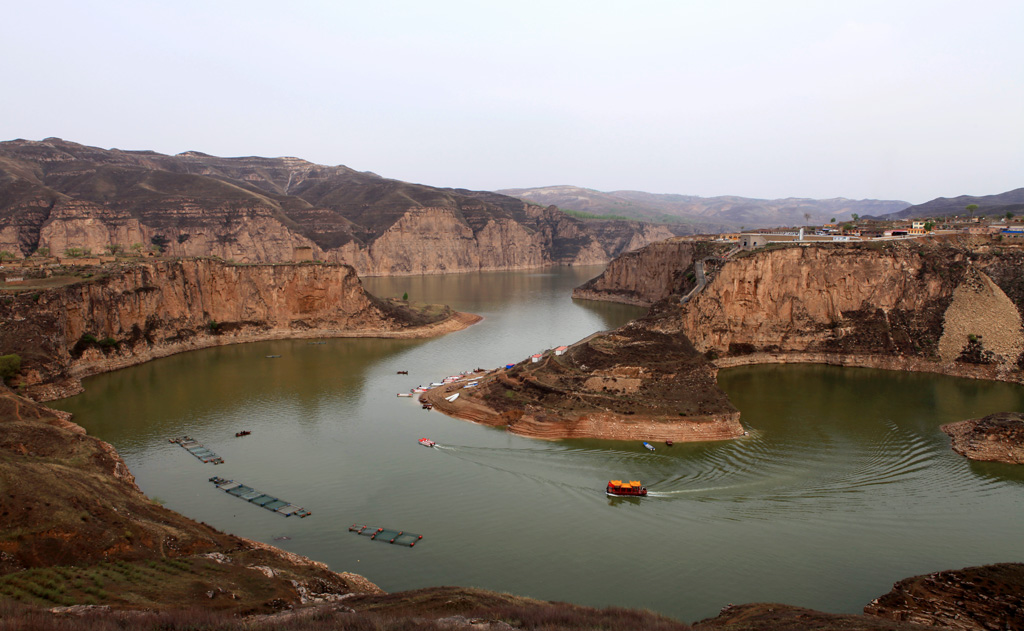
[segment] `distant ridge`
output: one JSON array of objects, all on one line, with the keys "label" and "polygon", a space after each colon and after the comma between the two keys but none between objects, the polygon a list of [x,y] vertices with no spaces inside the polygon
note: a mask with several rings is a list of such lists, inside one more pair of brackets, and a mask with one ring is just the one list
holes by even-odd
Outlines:
[{"label": "distant ridge", "polygon": [[894,200],[855,200],[843,198],[824,199],[792,198],[769,200],[732,196],[704,197],[675,194],[658,194],[627,190],[604,192],[573,186],[562,185],[536,188],[504,189],[497,192],[531,202],[599,215],[663,222],[679,222],[699,228],[702,233],[734,230],[742,226],[746,228],[801,225],[826,223],[834,217],[838,220],[849,219],[854,212],[860,215],[879,215],[897,212],[910,206],[909,202]]},{"label": "distant ridge", "polygon": [[942,197],[892,213],[885,215],[883,219],[897,219],[939,217],[954,215],[967,215],[966,206],[972,204],[978,205],[975,216],[990,216],[1003,215],[1007,212],[1012,212],[1017,215],[1024,214],[1024,188],[1019,188],[1003,193],[984,196],[963,195],[951,198]]}]

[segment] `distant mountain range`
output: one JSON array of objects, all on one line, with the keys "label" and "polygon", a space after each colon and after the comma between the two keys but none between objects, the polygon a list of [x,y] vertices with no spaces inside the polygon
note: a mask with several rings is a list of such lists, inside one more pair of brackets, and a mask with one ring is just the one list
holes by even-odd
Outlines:
[{"label": "distant mountain range", "polygon": [[307,258],[348,263],[364,274],[412,274],[532,268],[552,264],[592,264],[606,262],[621,253],[674,235],[666,226],[620,221],[581,221],[555,209],[535,206],[494,192],[439,188],[399,181],[341,166],[326,166],[291,157],[272,158],[256,157],[224,158],[193,151],[171,156],[149,151],[106,150],[50,137],[42,141],[19,140],[0,142],[0,250],[15,257],[29,256],[42,247],[57,255],[74,250],[98,253],[156,248],[171,256],[215,256],[240,262],[277,262]]},{"label": "distant mountain range", "polygon": [[888,214],[880,218],[887,219],[898,219],[940,217],[955,215],[968,216],[967,205],[974,204],[978,206],[974,216],[1004,216],[1006,212],[1011,212],[1018,216],[1024,214],[1024,188],[1019,188],[1004,193],[984,196],[974,196],[964,195],[952,198],[940,197],[925,203],[908,207],[897,212]]},{"label": "distant mountain range", "polygon": [[741,227],[747,228],[823,224],[834,218],[840,221],[849,219],[854,212],[863,216],[895,213],[910,206],[909,202],[894,200],[855,200],[843,198],[824,199],[792,198],[769,200],[733,196],[703,197],[673,194],[656,194],[628,190],[605,192],[572,186],[552,186],[539,188],[505,189],[496,192],[543,205],[554,205],[564,209],[602,216],[613,216],[646,221],[686,224],[699,232],[715,232],[735,230]]}]

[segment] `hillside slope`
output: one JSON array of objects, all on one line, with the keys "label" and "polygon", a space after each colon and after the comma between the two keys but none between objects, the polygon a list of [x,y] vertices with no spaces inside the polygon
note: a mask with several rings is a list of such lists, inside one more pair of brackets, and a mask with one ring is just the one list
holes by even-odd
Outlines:
[{"label": "hillside slope", "polygon": [[552,186],[547,187],[520,189],[505,189],[498,192],[536,203],[556,205],[561,208],[599,215],[613,215],[653,221],[680,221],[696,232],[711,233],[758,227],[788,226],[825,223],[834,218],[840,220],[849,219],[852,213],[863,215],[875,215],[895,212],[909,206],[908,202],[883,200],[853,200],[844,198],[824,199],[790,198],[770,200],[733,196],[703,197],[673,194],[657,194],[628,190],[604,192],[572,186]]},{"label": "hillside slope", "polygon": [[362,274],[409,274],[530,268],[553,264],[590,264],[607,262],[629,244],[643,244],[673,236],[665,227],[634,222],[584,223],[552,208],[539,208],[499,194],[416,185],[341,166],[322,166],[296,158],[220,158],[193,151],[171,156],[148,151],[106,150],[53,138],[40,141],[18,140],[0,143],[0,248],[17,257],[28,256],[43,246],[58,255],[71,248],[87,248],[99,255],[104,249],[158,246],[172,256],[215,256],[240,262],[294,261],[297,256],[351,264]]},{"label": "hillside slope", "polygon": [[966,206],[973,204],[979,206],[974,215],[992,217],[1005,215],[1007,211],[1017,215],[1024,214],[1024,188],[1019,188],[1004,193],[984,196],[963,195],[952,198],[941,197],[922,204],[911,206],[898,212],[885,215],[884,219],[896,219],[942,217],[954,215],[969,216]]}]

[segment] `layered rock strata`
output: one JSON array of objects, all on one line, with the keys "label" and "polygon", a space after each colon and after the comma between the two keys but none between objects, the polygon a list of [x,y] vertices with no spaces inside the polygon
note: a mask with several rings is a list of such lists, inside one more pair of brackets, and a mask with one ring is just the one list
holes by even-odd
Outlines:
[{"label": "layered rock strata", "polygon": [[952,449],[957,453],[973,460],[1002,462],[1012,464],[1024,464],[1024,414],[1007,412],[989,415],[980,419],[972,419],[944,425],[940,429],[952,438]]},{"label": "layered rock strata", "polygon": [[334,264],[234,265],[207,259],[191,259],[138,264],[72,285],[8,296],[0,304],[0,351],[22,356],[19,386],[36,400],[47,400],[70,395],[80,390],[80,378],[180,352],[217,345],[282,338],[331,337],[428,337],[464,328],[479,318],[442,309],[427,315],[367,295],[351,266]]}]

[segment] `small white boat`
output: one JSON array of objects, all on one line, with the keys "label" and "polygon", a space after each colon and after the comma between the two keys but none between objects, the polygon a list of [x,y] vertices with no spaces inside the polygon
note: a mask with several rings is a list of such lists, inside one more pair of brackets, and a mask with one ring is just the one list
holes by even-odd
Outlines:
[{"label": "small white boat", "polygon": [[644,447],[651,451],[655,451],[655,449],[651,444],[647,442],[644,442],[642,443]]},{"label": "small white boat", "polygon": [[397,396],[400,397],[411,397],[414,395],[411,393],[397,393]]},{"label": "small white boat", "polygon": [[428,447],[434,447],[436,444],[436,442],[426,438],[421,438],[418,442],[422,445]]},{"label": "small white boat", "polygon": [[443,382],[432,382],[430,385],[433,387],[437,387],[445,385]]},{"label": "small white boat", "polygon": [[446,401],[453,402],[459,397],[459,393],[456,393],[452,395],[447,397],[444,397]]}]

